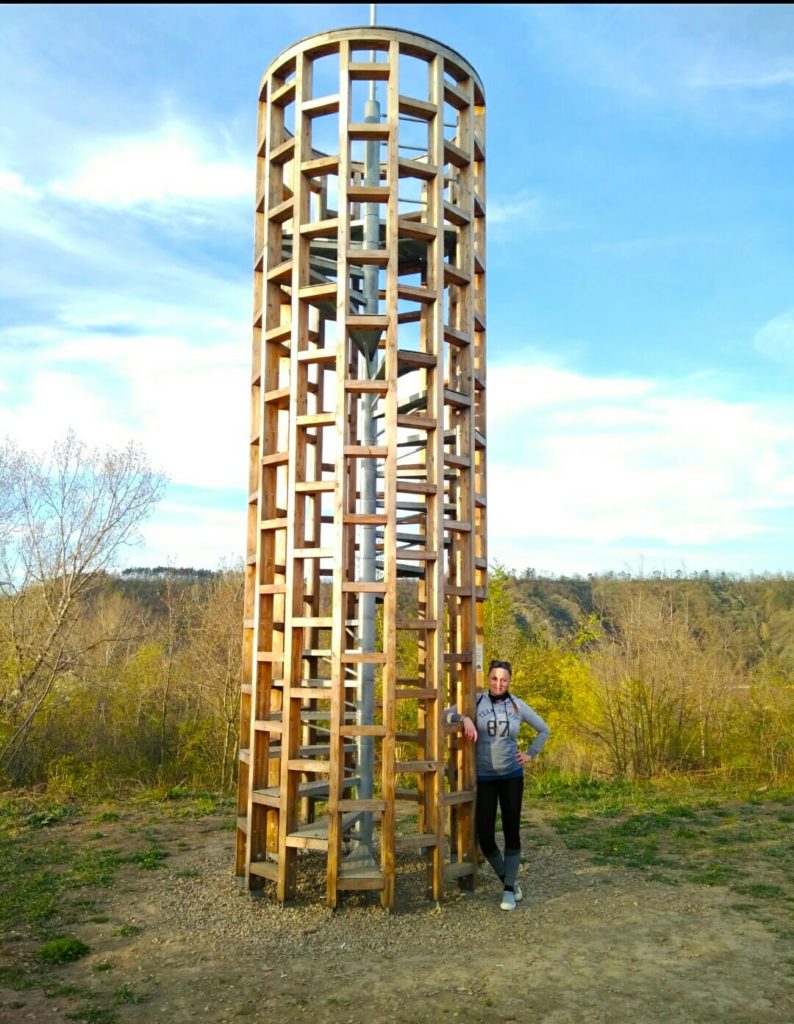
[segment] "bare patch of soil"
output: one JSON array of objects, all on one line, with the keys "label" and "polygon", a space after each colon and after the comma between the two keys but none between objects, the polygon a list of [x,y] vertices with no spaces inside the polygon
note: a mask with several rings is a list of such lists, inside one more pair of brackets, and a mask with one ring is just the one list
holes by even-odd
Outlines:
[{"label": "bare patch of soil", "polygon": [[[175,820],[138,814],[101,824],[89,818],[59,826],[69,841],[99,850],[124,844],[133,825],[169,854],[155,870],[125,863],[111,886],[87,888],[84,902],[93,904],[89,915],[71,928],[92,950],[87,957],[51,972],[47,990],[0,988],[0,1022],[81,1020],[125,1024],[184,1024],[198,1020],[224,1024],[243,1020],[351,1024],[383,1020],[404,1024],[458,1020],[470,1022],[533,1021],[548,1024],[723,1024],[789,1024],[794,1018],[791,934],[784,903],[737,907],[736,892],[687,882],[671,885],[623,867],[594,867],[585,852],[569,849],[534,810],[527,822],[521,882],[525,898],[514,913],[499,910],[500,886],[483,869],[477,893],[450,893],[439,907],[424,899],[424,872],[418,865],[404,864],[398,882],[398,907],[383,913],[373,895],[350,897],[333,913],[323,906],[319,863],[308,854],[301,865],[302,890],[294,905],[283,908],[238,889],[233,876],[233,835],[220,817]],[[36,942],[20,931],[4,943],[0,964],[32,964]]]}]

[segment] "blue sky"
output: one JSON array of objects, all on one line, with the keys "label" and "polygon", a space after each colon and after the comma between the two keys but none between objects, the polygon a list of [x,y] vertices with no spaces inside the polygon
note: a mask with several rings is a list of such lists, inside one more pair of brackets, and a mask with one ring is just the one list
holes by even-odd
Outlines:
[{"label": "blue sky", "polygon": [[[458,50],[476,67],[485,85],[488,117],[489,555],[510,567],[558,573],[683,571],[792,572],[794,565],[794,7],[788,5],[637,6],[380,4],[378,22],[431,35]],[[41,449],[70,428],[97,446],[139,440],[172,483],[128,563],[215,566],[243,555],[248,419],[254,158],[258,84],[271,59],[295,40],[321,30],[369,23],[369,5],[261,5],[4,5],[0,12],[5,57],[0,68],[0,213],[1,237],[0,434]]]}]

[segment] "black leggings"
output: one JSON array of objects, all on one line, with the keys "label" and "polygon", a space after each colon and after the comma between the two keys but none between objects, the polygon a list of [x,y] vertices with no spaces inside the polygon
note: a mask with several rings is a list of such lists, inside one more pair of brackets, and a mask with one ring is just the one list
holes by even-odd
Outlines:
[{"label": "black leggings", "polygon": [[520,821],[524,784],[523,774],[514,778],[479,780],[477,786],[476,823],[479,845],[486,858],[497,850],[495,831],[497,803],[500,807],[506,850],[517,851],[521,849],[520,836]]}]

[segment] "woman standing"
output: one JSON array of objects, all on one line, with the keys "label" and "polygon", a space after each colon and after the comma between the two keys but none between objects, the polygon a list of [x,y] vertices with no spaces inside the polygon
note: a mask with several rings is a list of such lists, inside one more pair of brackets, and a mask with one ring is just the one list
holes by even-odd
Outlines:
[{"label": "woman standing", "polygon": [[[459,716],[465,738],[476,743],[477,786],[476,825],[479,844],[484,855],[504,884],[500,907],[504,910],[514,910],[523,896],[517,878],[521,855],[520,821],[524,784],[524,767],[540,753],[549,735],[548,727],[529,705],[509,693],[512,671],[509,661],[492,660],[489,666],[487,691],[478,696],[474,717],[464,714]],[[518,734],[522,722],[526,722],[538,733],[526,753],[518,749]],[[500,807],[504,837],[504,855],[497,845],[495,835],[497,803]]]}]

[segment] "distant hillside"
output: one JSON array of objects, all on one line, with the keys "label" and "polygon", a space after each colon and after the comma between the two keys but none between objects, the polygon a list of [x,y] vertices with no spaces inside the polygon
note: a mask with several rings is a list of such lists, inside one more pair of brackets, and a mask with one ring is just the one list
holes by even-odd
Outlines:
[{"label": "distant hillside", "polygon": [[659,577],[639,578],[615,575],[576,577],[539,577],[526,573],[520,576],[510,576],[510,587],[517,623],[530,634],[561,642],[569,639],[590,616],[594,616],[607,632],[612,632],[627,603],[643,601],[644,595],[663,601],[687,626],[692,635],[721,636],[734,655],[736,666],[747,668],[766,658],[774,658],[785,671],[794,673],[794,575],[787,575],[740,578],[724,574],[713,575],[706,573],[693,577]]}]

